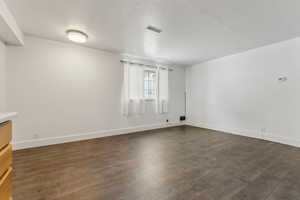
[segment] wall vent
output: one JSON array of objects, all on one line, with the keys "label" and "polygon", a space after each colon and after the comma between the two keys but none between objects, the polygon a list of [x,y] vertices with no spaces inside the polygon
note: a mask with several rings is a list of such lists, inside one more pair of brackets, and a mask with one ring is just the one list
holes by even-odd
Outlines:
[{"label": "wall vent", "polygon": [[156,27],[152,26],[148,26],[147,29],[148,30],[158,33],[161,33],[162,31],[162,30]]}]

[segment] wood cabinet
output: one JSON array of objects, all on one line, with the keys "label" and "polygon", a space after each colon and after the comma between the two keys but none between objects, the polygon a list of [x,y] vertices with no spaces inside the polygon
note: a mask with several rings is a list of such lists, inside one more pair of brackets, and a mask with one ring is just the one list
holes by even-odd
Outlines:
[{"label": "wood cabinet", "polygon": [[0,183],[0,199],[3,200],[10,200],[11,198],[12,191],[10,190],[12,190],[11,185],[12,187],[12,168],[9,168],[6,172],[1,178]]},{"label": "wood cabinet", "polygon": [[12,147],[10,143],[11,142],[12,134],[12,126],[11,121],[8,121],[0,123],[0,200],[11,200],[12,192],[12,170],[11,166],[12,162]]},{"label": "wood cabinet", "polygon": [[7,122],[0,123],[0,149],[4,149],[2,148],[4,147],[8,144],[9,144],[12,138],[12,122],[10,121],[5,121]]},{"label": "wood cabinet", "polygon": [[1,178],[8,169],[9,169],[12,163],[12,146],[9,144],[0,151],[0,176]]}]

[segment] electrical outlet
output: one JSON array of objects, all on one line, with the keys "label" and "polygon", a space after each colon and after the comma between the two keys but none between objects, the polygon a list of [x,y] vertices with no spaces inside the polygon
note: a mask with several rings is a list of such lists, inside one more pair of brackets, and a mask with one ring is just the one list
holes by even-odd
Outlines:
[{"label": "electrical outlet", "polygon": [[282,82],[286,82],[287,81],[287,77],[282,76],[284,77],[280,77],[279,76],[278,81]]}]

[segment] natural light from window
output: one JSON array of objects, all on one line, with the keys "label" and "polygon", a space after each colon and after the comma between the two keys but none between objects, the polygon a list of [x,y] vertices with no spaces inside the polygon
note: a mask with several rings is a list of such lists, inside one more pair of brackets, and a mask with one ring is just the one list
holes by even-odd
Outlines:
[{"label": "natural light from window", "polygon": [[149,100],[157,98],[156,97],[156,85],[155,87],[156,81],[156,72],[154,71],[149,70],[145,70],[144,73],[144,98]]}]

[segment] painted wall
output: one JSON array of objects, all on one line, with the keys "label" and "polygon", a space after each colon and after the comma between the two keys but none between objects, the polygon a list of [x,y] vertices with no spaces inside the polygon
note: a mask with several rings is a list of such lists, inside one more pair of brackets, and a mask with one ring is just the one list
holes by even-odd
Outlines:
[{"label": "painted wall", "polygon": [[166,115],[157,115],[152,113],[142,116],[126,118],[121,115],[121,90],[123,74],[123,70],[119,55],[75,45],[30,37],[25,37],[25,47],[7,47],[7,94],[8,110],[20,113],[15,123],[14,141],[16,148],[62,142],[77,139],[83,139],[102,136],[108,134],[119,133],[125,130],[136,130],[136,128],[151,127],[166,124],[166,118],[172,123],[179,122],[179,116],[184,114],[185,69],[177,66],[170,76],[170,93],[171,97],[170,108],[170,113]]},{"label": "painted wall", "polygon": [[0,40],[0,112],[6,111],[5,110],[5,104],[6,96],[5,98],[6,92],[6,78],[6,69],[5,65],[6,55],[6,47],[4,43]]},{"label": "painted wall", "polygon": [[[188,122],[193,125],[254,137],[263,138],[293,145],[300,146],[300,52],[300,38],[295,39],[252,50],[242,53],[214,60],[193,66],[188,68],[186,74]],[[284,82],[277,81],[280,76],[286,76],[288,81]]]}]

